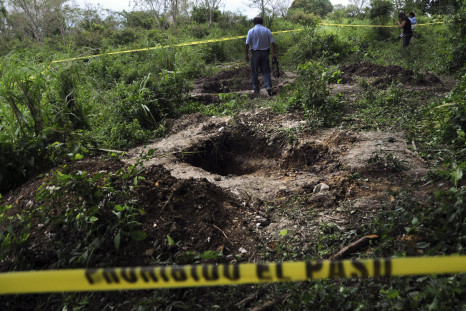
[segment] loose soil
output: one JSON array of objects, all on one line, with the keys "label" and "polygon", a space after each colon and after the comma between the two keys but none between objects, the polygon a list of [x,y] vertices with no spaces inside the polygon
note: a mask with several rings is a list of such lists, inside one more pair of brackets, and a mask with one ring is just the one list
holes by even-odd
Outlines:
[{"label": "loose soil", "polygon": [[[237,66],[232,69],[223,70],[215,75],[201,78],[195,81],[193,89],[190,94],[190,98],[199,102],[206,104],[214,104],[220,102],[219,93],[248,94],[252,95],[251,71],[250,67],[244,66]],[[273,93],[278,94],[286,85],[295,80],[296,74],[290,72],[280,71],[279,76],[276,67],[273,67],[271,73]],[[264,87],[262,74],[259,74],[259,79],[261,87],[261,94],[265,96],[266,94]]]},{"label": "loose soil", "polygon": [[356,77],[365,78],[371,78],[371,84],[377,87],[384,88],[389,86],[394,82],[414,86],[418,86],[433,85],[441,83],[441,80],[432,73],[426,73],[422,74],[416,73],[410,70],[406,70],[399,66],[385,66],[364,62],[362,63],[352,64],[341,66],[340,69],[342,71],[341,80],[341,84],[354,83]]},{"label": "loose soil", "polygon": [[[133,203],[143,212],[137,219],[147,236],[144,240],[125,244],[117,251],[113,245],[106,245],[96,249],[91,261],[84,263],[74,262],[71,267],[86,267],[99,266],[99,259],[110,258],[113,265],[143,265],[172,261],[182,264],[192,263],[204,251],[212,250],[224,254],[221,260],[231,263],[242,261],[260,261],[265,252],[279,253],[280,242],[283,238],[282,230],[287,229],[289,247],[295,247],[303,253],[315,253],[316,240],[323,227],[331,227],[348,233],[348,241],[341,241],[341,247],[358,238],[356,229],[362,222],[370,222],[390,198],[389,192],[397,192],[420,182],[429,168],[429,163],[407,149],[409,143],[401,132],[359,132],[338,128],[319,130],[308,127],[303,119],[295,114],[276,114],[266,107],[239,113],[234,117],[208,117],[201,114],[185,115],[173,122],[170,133],[164,138],[131,150],[120,160],[96,157],[70,163],[65,167],[55,168],[65,173],[87,172],[91,177],[103,172],[111,173],[133,164],[152,148],[156,153],[144,162],[138,186],[130,191]],[[10,271],[14,269],[51,269],[60,259],[60,246],[73,240],[79,240],[79,236],[69,236],[66,231],[58,232],[38,220],[32,222],[31,235],[26,245],[0,263],[0,271]],[[203,100],[203,96],[208,96],[212,102],[219,92],[249,92],[249,68],[239,68],[198,80],[191,96]],[[36,197],[38,188],[51,180],[51,173],[34,179],[5,196],[1,204],[12,204],[8,215],[26,214],[45,203]],[[374,85],[386,78],[410,84],[406,79],[415,77],[413,73],[394,66],[385,67],[366,63],[342,66],[344,84],[355,80],[355,76],[375,78]],[[83,200],[77,192],[70,192],[59,200],[50,211],[51,215],[65,213]],[[106,199],[96,203],[102,211],[99,216],[114,219],[113,206],[106,206]],[[277,91],[297,76],[284,72],[279,83],[275,82]],[[434,76],[424,75],[413,83],[435,84],[441,81]],[[122,180],[114,179],[113,186],[119,190],[123,187]],[[427,191],[419,197],[429,195]]]},{"label": "loose soil", "polygon": [[[92,158],[72,163],[62,170],[67,172],[86,171],[92,176],[102,171],[113,172],[133,163],[149,149],[156,149],[155,155],[144,163],[145,170],[141,174],[145,179],[131,193],[137,205],[145,211],[140,220],[148,238],[131,246],[132,251],[126,250],[114,255],[117,264],[144,264],[150,262],[150,257],[162,254],[165,259],[179,252],[201,252],[207,250],[221,251],[227,256],[243,256],[253,261],[259,259],[258,249],[264,245],[264,240],[278,240],[280,229],[293,228],[296,234],[305,238],[303,243],[311,244],[320,223],[333,223],[343,228],[361,218],[371,219],[386,199],[384,191],[401,187],[407,175],[412,180],[420,179],[425,175],[429,165],[407,150],[407,142],[402,133],[358,132],[336,129],[318,130],[305,127],[305,121],[295,114],[275,114],[269,109],[261,108],[241,113],[234,117],[208,117],[201,114],[185,115],[173,122],[170,135],[151,144],[128,151],[122,162],[99,158]],[[9,215],[20,214],[38,207],[41,203],[36,197],[37,188],[50,180],[48,176],[31,180],[5,197],[3,204],[12,204]],[[54,235],[44,240],[43,236],[51,236],[45,225],[32,230],[28,255],[34,257],[34,268],[46,268],[58,255],[51,253]],[[249,83],[241,83],[249,73],[248,67],[221,72],[214,77],[207,77],[196,82],[201,90],[211,92],[220,90],[213,84],[217,82],[231,90],[241,90],[249,87]],[[399,75],[400,68],[364,64],[343,66],[344,76],[376,76],[382,72]],[[303,193],[307,199],[300,208],[306,213],[312,211],[313,217],[295,220],[293,213],[287,215],[280,210],[290,196]],[[386,165],[383,160],[388,153],[407,170],[400,170]],[[168,246],[166,242],[154,248],[154,241],[166,241],[167,234],[177,243],[176,247]],[[12,258],[0,266],[2,272],[11,269],[18,258]],[[344,204],[351,205],[355,210],[350,214],[338,211]],[[328,190],[316,192],[315,187],[323,183],[329,186]],[[77,198],[65,197],[64,206],[70,206]],[[51,213],[62,213],[67,209],[62,207]],[[379,159],[379,163],[369,164],[370,158]],[[102,249],[102,253],[114,251]]]}]

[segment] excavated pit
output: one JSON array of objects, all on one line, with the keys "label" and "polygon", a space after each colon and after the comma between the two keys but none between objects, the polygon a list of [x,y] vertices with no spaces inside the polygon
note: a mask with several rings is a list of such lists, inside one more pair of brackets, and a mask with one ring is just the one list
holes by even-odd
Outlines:
[{"label": "excavated pit", "polygon": [[176,155],[178,159],[193,166],[201,168],[206,171],[217,175],[226,176],[232,175],[239,176],[251,174],[269,165],[278,165],[280,157],[282,153],[281,148],[263,138],[254,137],[251,133],[243,133],[237,134],[230,132],[226,132],[219,136],[199,142],[199,144],[193,146]]},{"label": "excavated pit", "polygon": [[310,172],[320,171],[323,161],[331,159],[329,155],[327,147],[314,141],[296,145],[291,145],[286,142],[283,137],[279,138],[262,137],[253,132],[247,131],[225,131],[221,135],[200,141],[196,144],[176,154],[178,160],[216,175],[227,176],[240,176],[254,174],[269,175],[284,170],[305,170]]}]

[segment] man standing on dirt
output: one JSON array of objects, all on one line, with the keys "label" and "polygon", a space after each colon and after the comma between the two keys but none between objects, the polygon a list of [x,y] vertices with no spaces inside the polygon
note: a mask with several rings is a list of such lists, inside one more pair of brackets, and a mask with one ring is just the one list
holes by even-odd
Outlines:
[{"label": "man standing on dirt", "polygon": [[277,57],[276,52],[275,43],[270,30],[263,26],[263,18],[258,16],[253,19],[254,27],[248,31],[245,47],[245,57],[246,61],[249,61],[249,51],[251,51],[252,86],[255,95],[260,95],[260,86],[258,78],[258,70],[260,68],[263,75],[265,87],[267,91],[268,95],[272,95],[272,91],[271,72],[269,60],[270,48],[272,49],[272,54],[274,59]]}]

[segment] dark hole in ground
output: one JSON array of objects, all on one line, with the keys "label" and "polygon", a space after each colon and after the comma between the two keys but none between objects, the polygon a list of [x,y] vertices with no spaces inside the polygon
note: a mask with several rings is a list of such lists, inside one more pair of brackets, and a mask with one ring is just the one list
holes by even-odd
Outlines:
[{"label": "dark hole in ground", "polygon": [[281,148],[267,142],[266,138],[256,137],[249,133],[245,132],[236,135],[232,133],[227,132],[219,136],[203,142],[177,155],[179,159],[194,166],[199,167],[209,172],[223,176],[234,175],[240,176],[253,173],[264,166],[269,164],[275,157],[278,166],[278,159],[281,154]]}]

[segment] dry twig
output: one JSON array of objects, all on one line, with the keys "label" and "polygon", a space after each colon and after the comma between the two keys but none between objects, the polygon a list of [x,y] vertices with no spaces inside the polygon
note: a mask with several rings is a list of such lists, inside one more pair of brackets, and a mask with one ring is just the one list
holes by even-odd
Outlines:
[{"label": "dry twig", "polygon": [[259,288],[259,290],[258,290],[254,293],[237,303],[236,302],[235,307],[239,307],[242,305],[246,306],[245,307],[249,304],[254,300],[258,298],[263,293],[264,289],[265,288]]},{"label": "dry twig", "polygon": [[262,311],[273,310],[274,307],[279,304],[284,300],[290,296],[291,295],[283,295],[277,298],[272,301],[270,301],[261,306],[253,308],[251,311]]},{"label": "dry twig", "polygon": [[349,254],[362,247],[366,246],[369,242],[371,240],[376,239],[379,237],[377,235],[374,234],[365,236],[354,242],[345,247],[336,253],[335,253],[328,258],[330,260],[334,260],[339,259]]}]

